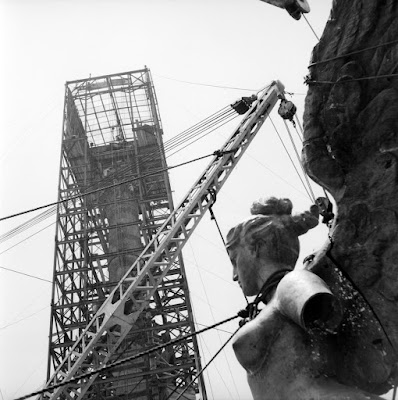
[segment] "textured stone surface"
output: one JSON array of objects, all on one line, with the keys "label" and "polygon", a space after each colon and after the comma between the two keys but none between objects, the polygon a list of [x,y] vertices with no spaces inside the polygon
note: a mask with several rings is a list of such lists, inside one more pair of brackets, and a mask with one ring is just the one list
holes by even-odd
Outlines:
[{"label": "textured stone surface", "polygon": [[[387,334],[382,340],[392,343],[396,351],[387,343],[391,357],[397,359],[398,343],[398,178],[397,174],[398,158],[398,77],[391,77],[375,79],[361,79],[381,75],[398,74],[398,43],[381,46],[327,62],[321,61],[398,40],[398,0],[338,0],[333,3],[331,15],[319,44],[314,48],[310,73],[310,80],[304,115],[304,137],[303,160],[310,177],[331,192],[337,204],[337,214],[331,234],[334,242],[331,255],[363,295],[366,308],[376,315]],[[380,383],[388,374],[380,367],[373,372],[381,376],[374,379]],[[315,262],[319,267],[328,263],[324,253]],[[367,350],[357,349],[358,355]]]}]

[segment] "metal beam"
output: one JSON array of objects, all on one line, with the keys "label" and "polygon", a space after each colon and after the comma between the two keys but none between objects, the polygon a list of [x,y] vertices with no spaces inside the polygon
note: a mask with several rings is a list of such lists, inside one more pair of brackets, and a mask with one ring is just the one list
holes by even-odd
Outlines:
[{"label": "metal beam", "polygon": [[[119,346],[133,327],[135,322],[143,310],[147,308],[167,273],[177,261],[183,247],[205,213],[214,201],[208,190],[219,191],[253,139],[279,98],[283,97],[283,85],[279,82],[273,82],[267,92],[261,95],[248,112],[241,123],[220,150],[220,156],[215,156],[180,204],[171,214],[135,262],[121,280],[90,322],[46,385],[46,387],[82,374],[86,360],[92,354],[96,354],[99,367],[108,363]],[[70,396],[76,399],[82,398],[99,374],[87,379],[80,380],[79,385],[67,385],[55,390],[51,396],[43,394],[42,398],[55,398]],[[111,334],[116,326],[118,330],[118,335]],[[100,344],[101,352],[97,354],[96,350]],[[99,342],[106,337],[106,343]]]}]

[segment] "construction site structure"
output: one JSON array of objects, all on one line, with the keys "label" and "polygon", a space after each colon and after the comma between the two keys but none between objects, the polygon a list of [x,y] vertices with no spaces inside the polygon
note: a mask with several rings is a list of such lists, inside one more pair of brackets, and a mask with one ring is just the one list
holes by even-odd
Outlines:
[{"label": "construction site structure", "polygon": [[[54,373],[59,377],[68,377],[71,372],[71,362],[63,363],[68,357],[79,358],[82,353],[86,356],[80,372],[94,370],[101,366],[109,343],[117,343],[107,361],[112,362],[193,332],[195,330],[182,255],[178,255],[138,317],[126,329],[123,318],[109,330],[96,338],[96,345],[85,354],[86,345],[78,340],[101,307],[145,248],[155,252],[152,239],[174,210],[162,139],[163,133],[150,71],[146,67],[140,70],[67,82],[65,89],[62,141],[56,231],[48,365],[48,380]],[[72,395],[61,394],[56,398],[163,400],[177,395],[170,394],[178,387],[181,392],[201,368],[196,336],[95,377],[86,389]],[[206,400],[204,382],[200,378],[184,396],[194,400],[197,393]],[[125,309],[134,310],[134,304],[125,303]],[[140,284],[144,287],[151,284],[147,278]]]},{"label": "construction site structure", "polygon": [[[241,98],[247,112],[238,126],[220,149],[214,151],[212,160],[177,207],[170,213],[162,225],[148,229],[143,218],[142,229],[152,238],[139,254],[140,249],[129,254],[136,261],[129,267],[121,262],[116,263],[117,271],[108,273],[110,295],[103,293],[104,302],[98,301],[98,310],[94,306],[88,311],[84,301],[66,305],[65,309],[76,307],[74,313],[65,312],[64,322],[76,314],[96,314],[90,319],[88,315],[80,336],[70,343],[70,349],[61,361],[62,355],[58,357],[58,365],[41,392],[41,399],[81,399],[86,397],[97,398],[104,393],[104,397],[137,398],[128,394],[145,379],[135,380],[136,386],[131,387],[129,382],[137,376],[151,376],[158,394],[151,394],[151,386],[145,387],[147,396],[160,396],[163,400],[180,398],[183,392],[186,399],[198,392],[201,399],[207,398],[203,383],[199,384],[193,392],[186,391],[201,373],[192,379],[191,368],[200,368],[197,356],[195,366],[188,362],[195,359],[196,341],[182,341],[194,337],[194,334],[184,335],[181,313],[188,319],[191,311],[187,301],[180,311],[181,286],[172,280],[175,268],[182,272],[181,253],[183,248],[206,212],[212,207],[220,190],[258,132],[279,99],[284,99],[284,86],[278,81],[274,81],[250,100]],[[142,348],[155,339],[151,334],[157,332],[165,333],[164,344],[175,338],[181,341],[172,341],[144,366],[142,362],[135,364],[124,364],[123,369],[115,361],[122,357],[128,361],[127,353],[135,351],[137,346]],[[75,206],[74,199],[79,197],[72,188],[80,188],[78,181],[94,175],[94,169],[85,168],[83,173],[73,174],[70,191],[64,195],[73,210]],[[81,263],[85,249],[89,253],[95,253],[95,245],[90,251],[86,241],[78,245],[81,256],[75,263],[78,268],[91,273],[87,265]],[[98,118],[86,104],[85,129],[81,127],[72,130],[86,132],[88,128],[88,115]],[[161,179],[151,180],[147,186],[157,192],[162,191]],[[91,204],[96,195],[100,198],[103,188],[95,192],[94,197],[85,195],[85,204]],[[95,236],[96,243],[107,243],[111,237],[108,231],[104,238]],[[82,233],[66,221],[65,232],[72,229],[77,237]],[[127,270],[116,285],[111,277],[123,272]],[[145,332],[144,339],[140,343],[133,335]],[[91,269],[101,271],[107,262],[109,271],[109,262],[107,257],[101,269],[97,264]],[[106,221],[99,220],[113,228],[112,217],[106,217]],[[98,221],[88,213],[83,217],[88,221]],[[161,170],[150,175],[141,175],[140,179],[159,175]],[[60,274],[68,281],[72,270]],[[68,282],[68,291],[84,293],[77,290]],[[122,208],[110,215],[125,215]],[[85,90],[84,103],[88,102],[88,86]],[[136,225],[126,218],[122,225]],[[93,232],[99,231],[94,222],[90,226]],[[85,158],[76,150],[76,160]],[[173,365],[177,365],[175,374],[169,373]],[[114,194],[122,199],[122,189]],[[162,317],[167,323],[159,327]],[[169,320],[169,304],[173,313]],[[88,143],[86,150],[96,146]],[[165,366],[157,370],[158,362]],[[71,166],[60,167],[72,171]],[[107,89],[114,93],[110,83]],[[92,280],[101,280],[93,274]],[[56,314],[53,325],[57,328]],[[116,184],[122,187],[127,181]],[[137,189],[126,188],[134,193]],[[81,170],[77,160],[76,169]],[[103,208],[109,203],[106,198]],[[144,387],[140,393],[145,396]],[[97,206],[95,212],[101,214]],[[234,104],[232,108],[241,108]]]}]

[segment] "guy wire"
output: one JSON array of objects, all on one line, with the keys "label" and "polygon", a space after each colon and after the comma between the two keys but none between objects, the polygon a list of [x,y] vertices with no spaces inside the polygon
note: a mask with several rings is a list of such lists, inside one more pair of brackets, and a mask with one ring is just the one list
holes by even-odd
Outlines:
[{"label": "guy wire", "polygon": [[81,380],[111,369],[118,366],[135,360],[136,359],[162,349],[170,345],[178,343],[188,338],[192,337],[209,330],[240,317],[240,312],[233,316],[223,320],[208,327],[190,334],[184,335],[178,338],[165,343],[146,350],[118,361],[101,367],[96,370],[85,373],[71,379],[64,381],[58,383],[40,390],[30,393],[24,396],[20,397],[14,400],[24,400],[31,397],[42,394],[49,391],[74,383],[77,383]]},{"label": "guy wire", "polygon": [[298,152],[297,148],[295,144],[289,128],[285,120],[283,120],[284,123],[291,141],[297,157],[300,165],[303,172],[304,178],[305,179],[312,197],[311,198],[314,203],[315,203],[316,198],[312,189],[311,185],[309,181],[308,176],[301,161],[300,156]]},{"label": "guy wire", "polygon": [[[175,400],[179,400],[181,397],[188,389],[203,373],[206,369],[214,360],[221,352],[232,339],[235,335],[240,329],[240,325],[235,331],[222,346],[209,361],[199,372],[195,377],[184,389],[176,398]],[[168,400],[178,387],[178,385],[174,390],[166,399],[167,400]]]},{"label": "guy wire", "polygon": [[273,126],[275,131],[285,150],[292,164],[292,165],[296,172],[305,190],[311,201],[312,201],[311,195],[302,178],[287,148],[282,139],[280,134],[275,125],[273,122],[272,118],[269,116],[270,121]]}]

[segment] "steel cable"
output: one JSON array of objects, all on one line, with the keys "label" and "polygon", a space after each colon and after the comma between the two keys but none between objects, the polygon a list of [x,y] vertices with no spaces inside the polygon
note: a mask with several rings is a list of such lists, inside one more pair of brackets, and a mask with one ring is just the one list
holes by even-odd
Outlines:
[{"label": "steel cable", "polygon": [[214,156],[218,154],[218,151],[184,162],[171,166],[153,171],[152,172],[116,183],[97,189],[69,197],[68,199],[62,200],[57,201],[40,206],[17,213],[1,218],[0,217],[0,221],[6,220],[14,217],[22,215],[45,208],[55,205],[62,204],[69,201],[96,193],[100,191],[112,188],[141,179],[163,172],[201,160],[211,156]]},{"label": "steel cable", "polygon": [[290,154],[287,148],[282,139],[280,134],[270,116],[270,120],[280,141],[286,152],[286,153],[290,160],[304,188],[304,189],[312,202],[312,200],[311,195],[306,186]]},{"label": "steel cable", "polygon": [[[241,328],[242,327],[238,327],[232,334],[228,339],[214,355],[209,361],[199,372],[189,384],[185,387],[183,391],[179,393],[175,400],[179,400],[182,396],[192,385],[203,373],[207,368],[221,352],[232,339],[235,335]],[[176,387],[165,400],[169,400],[172,395],[174,394],[181,384],[176,386]]]},{"label": "steel cable", "polygon": [[[170,140],[165,143],[165,152],[168,152],[174,149],[183,143],[186,139],[183,137],[190,133],[188,140],[202,133],[207,129],[212,128],[217,124],[222,122],[232,114],[235,112],[231,109],[230,111],[225,111],[228,107],[228,106],[223,109],[213,114],[209,117],[193,126],[201,129],[197,132],[196,132],[190,128]],[[44,212],[24,223],[4,234],[0,236],[0,243],[10,239],[20,233],[41,222],[47,218],[55,214],[56,210],[56,205],[53,208]],[[130,168],[130,165],[105,178],[100,181],[102,184],[115,179],[122,174],[124,175]],[[160,150],[158,150],[149,154],[144,157],[143,161],[148,160],[157,155],[160,154]],[[182,150],[207,135],[205,134],[191,143],[186,144],[183,148],[174,152],[171,156]],[[216,127],[207,133],[208,135],[219,127]],[[95,186],[96,182],[87,187],[89,188]],[[204,121],[210,125],[206,127]],[[221,127],[224,123],[220,125]]]},{"label": "steel cable", "polygon": [[312,189],[311,185],[309,181],[308,176],[305,170],[299,155],[297,148],[295,144],[289,128],[285,120],[283,120],[289,136],[293,146],[295,152],[302,170],[304,177],[305,180],[308,186],[308,190],[310,191],[311,195],[310,197],[315,204],[315,202],[316,198]]},{"label": "steel cable", "polygon": [[58,383],[51,386],[48,386],[43,389],[30,393],[24,396],[20,397],[14,400],[24,400],[31,397],[45,393],[70,384],[77,383],[82,380],[98,374],[109,370],[113,368],[127,363],[139,358],[163,349],[171,345],[176,344],[185,340],[189,338],[209,330],[240,317],[239,313],[232,316],[210,326],[190,334],[184,335],[178,338],[165,343],[146,350],[113,363],[101,367],[93,371],[88,372],[80,375],[74,378],[64,381]]},{"label": "steel cable", "polygon": [[336,60],[354,55],[367,51],[376,49],[380,47],[398,43],[398,40],[388,41],[390,42],[381,43],[381,44],[358,50],[352,52],[337,56],[327,59],[314,62],[309,65],[308,68],[310,68],[317,65],[330,62]]}]

